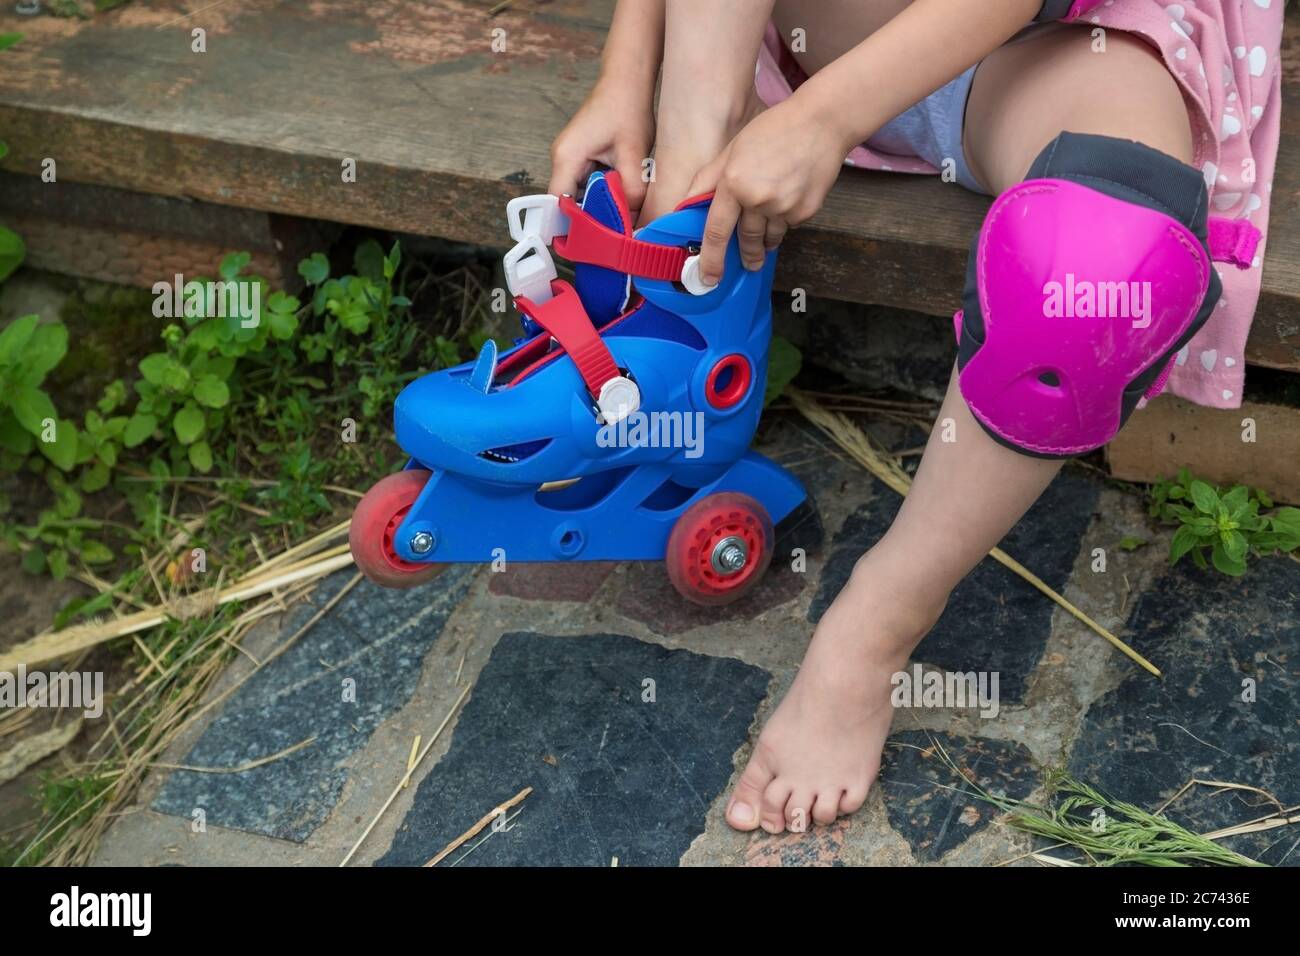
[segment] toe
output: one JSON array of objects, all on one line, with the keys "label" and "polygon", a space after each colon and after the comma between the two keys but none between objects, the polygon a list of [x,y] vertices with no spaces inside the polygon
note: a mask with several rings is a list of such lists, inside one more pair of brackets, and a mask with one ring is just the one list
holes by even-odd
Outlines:
[{"label": "toe", "polygon": [[737,784],[725,814],[726,822],[735,829],[743,831],[751,831],[759,826],[764,792],[774,776],[774,772],[764,754],[757,750],[748,763]]},{"label": "toe", "polygon": [[812,818],[818,825],[826,825],[834,822],[838,815],[843,790],[833,787],[819,791],[812,808]]},{"label": "toe", "polygon": [[795,789],[786,804],[785,811],[785,817],[787,828],[793,833],[802,833],[807,831],[812,824],[811,814],[816,792],[811,789]]},{"label": "toe", "polygon": [[847,815],[854,813],[863,806],[869,791],[870,784],[862,784],[847,789],[841,797],[838,808],[840,814]]},{"label": "toe", "polygon": [[776,834],[784,831],[786,822],[785,809],[790,796],[791,788],[789,784],[778,777],[771,781],[764,790],[761,807],[761,825],[766,832]]}]

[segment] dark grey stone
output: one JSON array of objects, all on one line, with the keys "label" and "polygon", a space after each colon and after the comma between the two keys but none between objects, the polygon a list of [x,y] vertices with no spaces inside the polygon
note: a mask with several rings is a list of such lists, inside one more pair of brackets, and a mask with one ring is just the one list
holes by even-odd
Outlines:
[{"label": "dark grey stone", "polygon": [[[1193,777],[1245,784],[1269,791],[1287,807],[1300,803],[1300,578],[1300,564],[1283,557],[1252,561],[1245,576],[1234,580],[1212,571],[1199,571],[1187,560],[1166,573],[1136,602],[1123,637],[1165,673],[1160,680],[1134,667],[1119,686],[1096,701],[1087,712],[1069,764],[1075,776],[1120,800],[1154,810]],[[1261,817],[1276,808],[1259,794],[1200,787],[1176,801],[1167,812],[1171,819],[1196,832],[1207,832]],[[1300,865],[1300,836],[1292,826],[1225,841],[1234,850],[1273,864]],[[1254,681],[1256,700],[1243,701],[1245,680]]]},{"label": "dark grey stone", "polygon": [[[471,566],[451,566],[430,584],[408,590],[383,590],[363,580],[294,645],[235,692],[181,763],[195,766],[234,767],[265,757],[316,736],[312,745],[263,766],[238,774],[173,771],[153,804],[154,810],[186,817],[202,807],[209,823],[302,843],[323,822],[338,799],[348,773],[338,764],[365,744],[378,724],[405,704],[417,685],[424,657],[441,633],[445,622],[465,594],[474,570]],[[280,634],[287,639],[336,593],[355,573],[348,569],[330,577],[318,587],[308,604],[298,606],[287,617]],[[356,703],[344,702],[343,679],[355,680]]]},{"label": "dark grey stone", "polygon": [[[1021,744],[916,730],[892,733],[885,748],[879,780],[890,824],[908,841],[918,862],[933,862],[987,826],[1001,811],[991,804],[965,792],[970,782],[993,794],[1017,800],[1027,799],[1039,781],[1028,750]],[[960,770],[960,774],[945,762],[935,743],[943,749]]]},{"label": "dark grey stone", "polygon": [[[771,677],[767,672],[737,660],[668,649],[614,633],[559,637],[516,631],[503,635],[477,680],[474,691],[457,720],[449,750],[420,784],[412,806],[380,865],[421,865],[495,807],[529,786],[533,787],[511,829],[491,835],[464,860],[467,865],[608,865],[616,855],[622,865],[674,866],[704,826],[708,808],[733,774],[733,755],[743,742]],[[654,680],[655,702],[643,702],[643,680]]]},{"label": "dark grey stone", "polygon": [[[999,671],[1001,700],[1005,703],[1022,702],[1027,682],[1049,638],[1054,604],[1008,569],[986,557],[954,591],[943,616],[912,657],[948,671]],[[1058,592],[1065,586],[1098,500],[1099,484],[1081,472],[1064,470],[1024,517],[1001,542],[1001,547]],[[848,517],[832,542],[832,551],[822,572],[819,591],[809,607],[808,620],[817,622],[849,577],[856,560],[884,534],[901,504],[901,497],[875,481],[873,501]],[[943,547],[941,538],[933,546]]]}]

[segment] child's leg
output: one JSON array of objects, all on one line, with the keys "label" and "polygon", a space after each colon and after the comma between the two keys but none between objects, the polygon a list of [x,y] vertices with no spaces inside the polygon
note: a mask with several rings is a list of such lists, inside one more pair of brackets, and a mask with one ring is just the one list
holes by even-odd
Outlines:
[{"label": "child's leg", "polygon": [[[858,563],[850,580],[817,627],[804,662],[789,692],[765,728],[727,809],[727,822],[744,831],[760,826],[772,833],[813,820],[824,823],[860,807],[878,770],[881,750],[892,718],[889,681],[942,611],[950,591],[1020,518],[1056,474],[1060,463],[1023,456],[992,441],[971,416],[953,378],[939,416],[953,420],[956,441],[943,442],[941,427],[933,432],[911,491],[890,530]],[[1139,41],[1112,34],[1106,54],[1092,53],[1087,30],[1067,26],[1001,49],[986,60],[977,75],[967,112],[967,161],[993,193],[1003,191],[1022,178],[1036,155],[1064,129],[1138,139],[1186,162],[1191,159],[1189,119],[1173,78]]]},{"label": "child's leg", "polygon": [[641,218],[644,223],[666,212],[685,197],[691,182],[700,169],[714,159],[759,106],[753,87],[758,51],[775,0],[666,0],[665,37],[656,128],[654,181],[649,187]]},{"label": "child's leg", "polygon": [[810,74],[834,60],[902,11],[912,0],[822,0],[812,5],[800,0],[666,0],[665,39],[657,117],[655,153],[655,181],[648,190],[640,221],[646,222],[666,212],[684,197],[697,172],[718,155],[739,129],[763,107],[753,90],[757,55],[768,20],[773,19],[788,42],[795,28],[805,30],[806,46],[795,54],[802,67]]}]

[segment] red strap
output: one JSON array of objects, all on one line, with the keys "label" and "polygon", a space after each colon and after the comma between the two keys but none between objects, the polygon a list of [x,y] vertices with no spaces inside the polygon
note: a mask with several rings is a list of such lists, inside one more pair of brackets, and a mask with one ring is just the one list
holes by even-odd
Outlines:
[{"label": "red strap", "polygon": [[554,251],[570,261],[596,265],[639,277],[669,281],[679,281],[688,254],[686,249],[647,242],[615,232],[581,209],[571,197],[565,196],[559,200],[560,211],[569,218],[569,233],[565,236],[556,236],[553,241]]},{"label": "red strap", "polygon": [[550,284],[554,297],[546,303],[538,304],[525,297],[516,297],[515,303],[520,312],[532,319],[546,331],[573,360],[589,391],[594,396],[599,396],[603,385],[621,373],[603,339],[599,336],[573,287],[563,280],[555,280]]},{"label": "red strap", "polygon": [[1261,238],[1260,230],[1245,219],[1229,219],[1210,217],[1208,221],[1207,243],[1212,260],[1230,263],[1242,269],[1251,267]]}]

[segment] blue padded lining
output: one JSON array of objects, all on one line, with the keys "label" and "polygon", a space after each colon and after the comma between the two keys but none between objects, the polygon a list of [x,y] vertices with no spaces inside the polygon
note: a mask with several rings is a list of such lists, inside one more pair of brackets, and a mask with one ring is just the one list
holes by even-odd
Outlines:
[{"label": "blue padded lining", "polygon": [[609,330],[605,337],[631,336],[651,338],[676,342],[696,350],[703,350],[707,343],[699,331],[689,322],[645,300],[640,305],[634,313]]},{"label": "blue padded lining", "polygon": [[[624,273],[594,265],[578,263],[574,265],[575,279],[574,286],[594,325],[600,327],[623,312],[628,298],[628,275]],[[606,183],[604,171],[596,171],[589,177],[581,207],[591,214],[597,221],[621,234],[626,234],[622,217]]]}]

